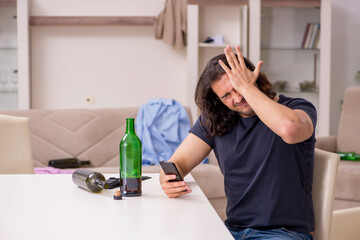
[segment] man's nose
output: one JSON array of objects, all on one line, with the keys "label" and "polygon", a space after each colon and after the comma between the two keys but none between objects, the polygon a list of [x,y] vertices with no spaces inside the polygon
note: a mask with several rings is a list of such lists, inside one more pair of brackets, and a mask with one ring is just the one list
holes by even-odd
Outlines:
[{"label": "man's nose", "polygon": [[243,99],[243,96],[235,90],[234,90],[232,94],[233,98],[234,104],[241,103]]}]

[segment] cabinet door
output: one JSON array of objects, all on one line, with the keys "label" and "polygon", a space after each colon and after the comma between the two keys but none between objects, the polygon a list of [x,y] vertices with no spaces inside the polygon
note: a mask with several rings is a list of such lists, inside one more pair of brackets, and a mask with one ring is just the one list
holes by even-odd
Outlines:
[{"label": "cabinet door", "polygon": [[0,6],[0,110],[16,110],[18,107],[18,88],[17,65],[17,28],[16,11],[16,7],[9,4],[11,6],[5,5]]},{"label": "cabinet door", "polygon": [[30,109],[30,90],[29,57],[29,7],[28,0],[8,0],[4,1],[0,0],[0,110],[5,110]]}]

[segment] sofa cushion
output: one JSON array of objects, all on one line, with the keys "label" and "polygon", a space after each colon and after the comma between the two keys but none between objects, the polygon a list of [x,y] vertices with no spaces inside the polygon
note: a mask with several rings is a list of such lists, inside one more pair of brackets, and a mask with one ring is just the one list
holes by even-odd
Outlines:
[{"label": "sofa cushion", "polygon": [[208,198],[225,198],[224,183],[224,178],[221,172],[219,167],[217,165],[209,164],[200,164],[191,171],[191,173],[194,178],[204,193],[207,197]]},{"label": "sofa cushion", "polygon": [[226,209],[227,199],[224,197],[220,197],[222,198],[213,198],[209,199],[209,201],[219,216],[222,220],[223,221],[225,221],[226,217]]},{"label": "sofa cushion", "polygon": [[340,121],[337,139],[337,147],[336,151],[341,152],[355,152],[360,153],[360,125],[358,124],[360,121],[360,104],[359,106],[360,98],[360,87],[346,88]]},{"label": "sofa cushion", "polygon": [[346,161],[341,160],[339,164],[335,194],[335,198],[338,199],[356,201],[360,201],[360,191],[356,190],[360,184],[360,162]]},{"label": "sofa cushion", "polygon": [[360,201],[356,201],[348,200],[336,199],[335,197],[334,203],[333,210],[344,209],[349,208],[360,207]]}]

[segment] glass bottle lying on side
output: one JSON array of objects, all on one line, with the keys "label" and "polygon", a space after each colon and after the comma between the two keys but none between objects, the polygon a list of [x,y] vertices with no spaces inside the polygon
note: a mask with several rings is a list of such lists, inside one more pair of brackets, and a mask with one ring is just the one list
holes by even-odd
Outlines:
[{"label": "glass bottle lying on side", "polygon": [[340,155],[340,159],[343,160],[358,161],[360,161],[360,154],[353,152],[338,152],[336,153]]},{"label": "glass bottle lying on side", "polygon": [[86,169],[78,169],[73,173],[72,178],[73,182],[78,186],[91,192],[97,193],[102,191],[104,189],[109,189],[109,184],[107,183],[105,178],[102,174],[98,172],[94,172]]}]

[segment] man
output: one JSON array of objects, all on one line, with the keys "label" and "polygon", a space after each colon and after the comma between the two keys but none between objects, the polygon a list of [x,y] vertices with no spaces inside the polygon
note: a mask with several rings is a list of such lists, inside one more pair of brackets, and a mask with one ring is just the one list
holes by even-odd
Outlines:
[{"label": "man", "polygon": [[[198,82],[195,95],[196,102],[201,111],[201,115],[186,138],[169,160],[175,163],[182,175],[186,175],[207,156],[213,148],[218,161],[220,168],[224,176],[225,191],[227,199],[227,218],[225,223],[235,239],[312,239],[311,233],[314,229],[314,217],[311,192],[312,188],[313,168],[315,141],[316,110],[312,104],[303,99],[289,98],[282,95],[278,96],[272,91],[270,83],[264,74],[259,71],[263,62],[259,62],[255,68],[247,59],[243,58],[239,46],[236,46],[236,56],[229,46],[223,50],[226,53],[213,58],[207,65]],[[171,198],[191,193],[189,186],[184,182],[168,182],[175,177],[171,175],[166,176],[161,171],[160,180],[164,192]]]}]

